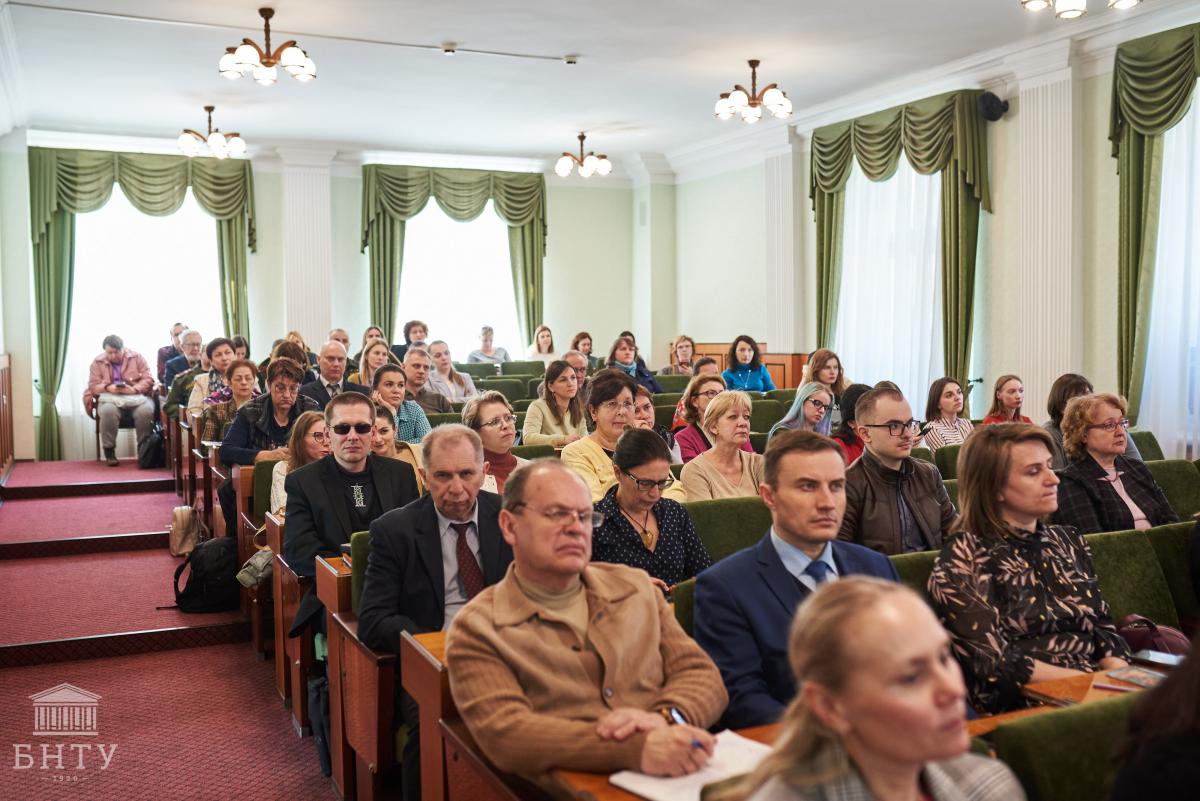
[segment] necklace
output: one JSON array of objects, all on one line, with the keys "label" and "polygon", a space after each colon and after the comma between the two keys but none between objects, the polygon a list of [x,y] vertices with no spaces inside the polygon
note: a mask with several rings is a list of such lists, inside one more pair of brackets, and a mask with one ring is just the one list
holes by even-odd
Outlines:
[{"label": "necklace", "polygon": [[648,525],[651,509],[647,509],[640,527],[638,523],[630,513],[621,506],[618,501],[618,506],[622,514],[631,524],[647,549],[653,551],[657,537],[657,533],[649,532]]}]

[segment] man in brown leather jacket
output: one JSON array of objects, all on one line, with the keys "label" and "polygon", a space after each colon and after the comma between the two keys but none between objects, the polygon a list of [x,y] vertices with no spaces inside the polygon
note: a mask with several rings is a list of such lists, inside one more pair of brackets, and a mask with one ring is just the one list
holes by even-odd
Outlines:
[{"label": "man in brown leather jacket", "polygon": [[957,513],[947,494],[939,472],[933,464],[911,458],[911,452],[919,426],[912,418],[911,406],[897,390],[882,388],[865,393],[856,404],[856,420],[865,448],[862,456],[846,470],[846,510],[838,537],[889,554],[940,549]]}]

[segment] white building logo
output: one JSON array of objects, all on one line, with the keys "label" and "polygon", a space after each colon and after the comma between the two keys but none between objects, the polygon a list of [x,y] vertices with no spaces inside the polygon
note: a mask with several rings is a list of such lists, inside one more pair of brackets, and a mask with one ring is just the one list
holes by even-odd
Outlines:
[{"label": "white building logo", "polygon": [[67,683],[28,696],[33,701],[34,717],[34,736],[70,735],[75,736],[96,736],[98,732],[97,709],[100,696]]}]

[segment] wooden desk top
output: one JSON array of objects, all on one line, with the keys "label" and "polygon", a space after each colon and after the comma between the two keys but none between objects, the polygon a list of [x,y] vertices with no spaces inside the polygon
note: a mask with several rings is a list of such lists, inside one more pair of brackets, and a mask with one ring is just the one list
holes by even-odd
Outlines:
[{"label": "wooden desk top", "polygon": [[324,564],[334,573],[339,577],[351,575],[351,567],[341,556],[336,557],[318,557],[317,561],[318,565]]},{"label": "wooden desk top", "polygon": [[[571,793],[573,797],[585,801],[640,801],[640,797],[630,793],[609,783],[609,774],[601,774],[561,770],[555,772],[555,776]],[[736,733],[748,738],[768,745],[772,745],[778,729],[778,723],[740,730]]]},{"label": "wooden desk top", "polygon": [[[1024,690],[1030,699],[1039,701],[1039,705],[990,716],[982,717],[968,722],[968,732],[974,737],[987,735],[1001,725],[1017,719],[1046,712],[1063,706],[1115,697],[1124,694],[1120,691],[1109,690],[1093,687],[1094,683],[1109,684],[1128,687],[1136,691],[1140,689],[1137,685],[1114,678],[1101,672],[1035,683],[1026,686]],[[1045,703],[1046,698],[1058,700],[1058,704]]]},{"label": "wooden desk top", "polygon": [[412,635],[413,640],[427,653],[432,660],[443,666],[445,665],[445,648],[446,632],[441,631]]}]

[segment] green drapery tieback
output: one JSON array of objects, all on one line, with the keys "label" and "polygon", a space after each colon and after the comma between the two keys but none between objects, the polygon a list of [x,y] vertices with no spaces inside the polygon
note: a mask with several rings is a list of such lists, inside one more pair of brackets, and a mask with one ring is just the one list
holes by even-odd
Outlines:
[{"label": "green drapery tieback", "polygon": [[226,335],[250,333],[246,292],[247,250],[255,250],[255,218],[252,170],[250,161],[65,149],[29,148],[31,231],[33,250],[35,308],[38,330],[41,417],[37,455],[40,460],[61,459],[62,447],[59,420],[55,405],[65,363],[70,325],[74,262],[75,214],[93,212],[107,203],[116,183],[137,210],[155,216],[169,216],[181,207],[189,186],[200,207],[216,219],[222,305]]},{"label": "green drapery tieback", "polygon": [[529,341],[543,317],[542,283],[543,263],[546,247],[545,177],[537,173],[516,173],[367,164],[363,169],[362,248],[369,251],[370,277],[370,305],[373,322],[390,335],[394,331],[403,259],[404,228],[407,221],[422,211],[431,196],[445,213],[454,220],[466,222],[477,218],[491,199],[496,212],[509,228],[510,257],[519,323]]},{"label": "green drapery tieback", "polygon": [[1143,389],[1161,193],[1163,134],[1181,121],[1188,113],[1200,68],[1200,25],[1193,25],[1126,42],[1118,47],[1114,67],[1109,137],[1119,173],[1118,390],[1129,400],[1128,418],[1136,422]]},{"label": "green drapery tieback", "polygon": [[816,224],[817,278],[817,318],[819,346],[833,347],[840,291],[844,226],[845,190],[854,159],[870,181],[886,181],[894,175],[902,153],[916,172],[926,175],[943,172],[941,194],[941,225],[943,340],[946,374],[965,383],[969,367],[980,209],[991,211],[986,128],[977,110],[978,89],[941,95],[815,130],[812,137],[810,191]]}]

